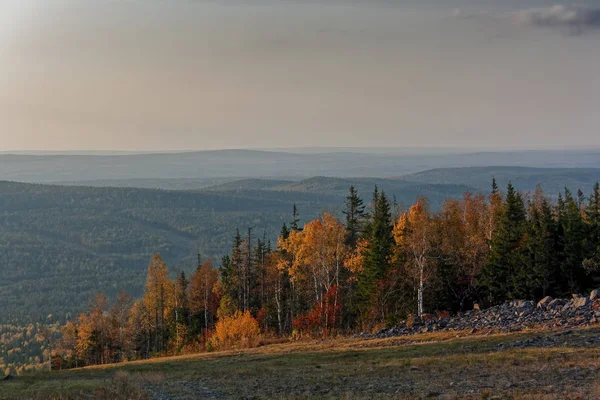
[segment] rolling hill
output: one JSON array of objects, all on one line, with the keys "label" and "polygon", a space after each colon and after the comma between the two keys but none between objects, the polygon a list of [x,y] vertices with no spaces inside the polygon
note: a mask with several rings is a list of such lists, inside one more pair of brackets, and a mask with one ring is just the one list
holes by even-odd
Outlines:
[{"label": "rolling hill", "polygon": [[96,180],[102,181],[152,179],[158,180],[167,179],[255,178],[300,179],[315,176],[356,177],[390,177],[413,173],[433,168],[475,167],[494,165],[555,168],[600,168],[600,150],[550,150],[502,152],[442,152],[408,153],[392,149],[387,153],[352,152],[342,151],[334,152],[325,148],[324,152],[299,153],[288,151],[228,150],[176,153],[120,154],[54,154],[50,155],[0,154],[0,180],[20,181],[33,183],[68,182],[84,182],[93,185]]},{"label": "rolling hill", "polygon": [[376,179],[343,179],[318,177],[298,182],[255,180],[229,183],[208,189],[179,191],[120,187],[62,186],[0,181],[0,273],[3,278],[0,282],[0,296],[3,300],[0,318],[40,318],[52,313],[60,319],[84,306],[90,295],[98,291],[105,291],[112,295],[123,288],[136,296],[141,293],[144,271],[152,253],[159,252],[172,270],[190,271],[195,268],[196,251],[217,260],[229,251],[236,228],[243,231],[252,225],[256,234],[275,240],[283,223],[290,220],[292,205],[296,203],[303,221],[310,220],[326,210],[339,216],[349,185],[355,183],[367,203],[375,183],[405,204],[412,202],[418,194],[428,195],[436,206],[446,197],[460,196],[467,187],[463,185],[435,185]]},{"label": "rolling hill", "polygon": [[195,267],[196,251],[217,260],[230,250],[231,240],[237,228],[243,231],[252,226],[256,235],[265,235],[274,242],[283,223],[290,220],[292,205],[297,204],[302,220],[307,221],[327,210],[341,217],[341,209],[349,186],[354,185],[367,204],[375,184],[400,205],[408,206],[420,195],[427,196],[435,210],[447,198],[460,196],[466,191],[488,191],[492,176],[496,177],[502,188],[510,180],[521,190],[530,191],[540,182],[549,194],[555,194],[566,185],[574,191],[580,188],[588,194],[594,182],[600,179],[600,169],[586,169],[503,167],[471,167],[467,168],[435,169],[391,179],[358,177],[354,178],[316,177],[305,179],[237,179],[232,178],[170,179],[132,181],[122,186],[139,183],[191,190],[171,190],[125,187],[64,186],[0,181],[0,296],[3,300],[0,319],[39,319],[51,314],[60,319],[83,308],[92,292],[105,291],[112,295],[124,288],[134,295],[141,294],[144,272],[152,252],[159,252],[172,270],[190,271]]},{"label": "rolling hill", "polygon": [[462,184],[466,183],[480,191],[489,191],[491,179],[495,177],[500,187],[505,187],[510,181],[518,189],[524,191],[534,191],[537,184],[541,184],[546,193],[553,195],[563,190],[567,187],[573,190],[581,189],[585,192],[589,193],[595,182],[600,180],[600,168],[540,168],[505,166],[489,166],[483,167],[441,168],[428,170],[398,177],[398,180],[431,184]]}]

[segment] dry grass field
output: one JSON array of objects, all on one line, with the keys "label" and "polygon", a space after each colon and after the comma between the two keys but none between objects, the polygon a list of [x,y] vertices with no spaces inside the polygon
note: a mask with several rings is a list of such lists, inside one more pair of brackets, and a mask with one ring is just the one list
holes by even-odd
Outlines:
[{"label": "dry grass field", "polygon": [[482,332],[472,335],[460,332],[427,334],[405,337],[371,340],[352,338],[319,340],[267,345],[253,349],[200,354],[44,373],[0,381],[0,399],[194,399],[249,398],[302,399],[314,398],[371,399],[403,398],[414,399],[431,398],[436,399],[600,399],[600,326],[570,331],[534,331],[506,334],[493,334]]}]

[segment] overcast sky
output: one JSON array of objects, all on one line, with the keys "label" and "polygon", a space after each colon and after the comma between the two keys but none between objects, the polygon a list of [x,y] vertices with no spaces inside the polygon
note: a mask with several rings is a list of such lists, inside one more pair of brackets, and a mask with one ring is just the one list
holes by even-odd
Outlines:
[{"label": "overcast sky", "polygon": [[505,147],[600,146],[600,0],[565,2],[559,5],[540,0],[432,0],[428,1],[316,0],[309,1],[95,0],[1,0],[0,5],[0,150],[155,150],[309,146],[438,146]]}]

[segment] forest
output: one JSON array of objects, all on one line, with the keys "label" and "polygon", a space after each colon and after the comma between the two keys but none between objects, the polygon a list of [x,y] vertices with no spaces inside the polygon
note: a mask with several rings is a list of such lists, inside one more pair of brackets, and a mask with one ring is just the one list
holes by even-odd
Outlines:
[{"label": "forest", "polygon": [[58,369],[228,348],[252,347],[272,341],[296,339],[303,337],[328,337],[375,330],[392,325],[404,318],[423,318],[432,313],[454,313],[472,308],[475,303],[485,306],[501,303],[508,299],[538,299],[547,295],[566,296],[600,286],[600,186],[597,182],[588,197],[580,190],[574,194],[567,189],[550,202],[540,187],[531,195],[524,195],[509,184],[503,193],[493,181],[490,195],[466,193],[459,199],[447,199],[436,212],[425,197],[418,197],[410,207],[398,206],[376,187],[367,205],[351,186],[343,208],[342,220],[327,212],[301,225],[297,207],[293,207],[291,221],[282,225],[276,244],[252,228],[235,232],[230,253],[221,259],[218,268],[213,260],[198,255],[196,270],[188,276],[182,271],[173,277],[161,256],[154,254],[146,272],[146,281],[142,298],[136,299],[122,291],[112,302],[102,293],[92,297],[87,311],[68,321],[61,329],[62,335],[52,343],[52,368]]}]

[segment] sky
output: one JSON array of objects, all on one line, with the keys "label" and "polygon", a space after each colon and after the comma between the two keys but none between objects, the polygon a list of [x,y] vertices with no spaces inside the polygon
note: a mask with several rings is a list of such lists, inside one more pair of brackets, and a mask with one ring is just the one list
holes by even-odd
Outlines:
[{"label": "sky", "polygon": [[23,150],[138,150],[142,151],[333,146],[410,147],[600,147],[600,0],[551,2],[540,0],[247,0],[1,0],[0,5],[0,151]]}]

